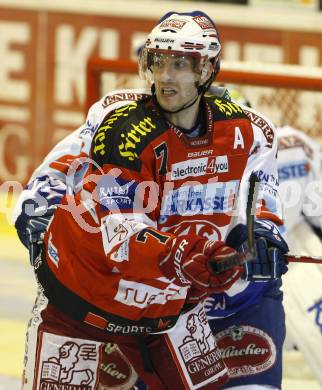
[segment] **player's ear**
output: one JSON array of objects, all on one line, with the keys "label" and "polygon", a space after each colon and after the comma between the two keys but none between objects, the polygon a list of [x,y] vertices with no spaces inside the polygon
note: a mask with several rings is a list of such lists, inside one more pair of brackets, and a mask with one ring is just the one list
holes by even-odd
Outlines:
[{"label": "player's ear", "polygon": [[213,69],[212,64],[210,62],[206,62],[203,66],[203,67],[201,71],[200,83],[201,85],[205,83],[210,77],[212,73]]}]

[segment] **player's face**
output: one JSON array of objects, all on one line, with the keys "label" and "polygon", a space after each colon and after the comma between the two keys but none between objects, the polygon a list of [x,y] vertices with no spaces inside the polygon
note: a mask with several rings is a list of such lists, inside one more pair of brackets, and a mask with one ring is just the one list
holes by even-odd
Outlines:
[{"label": "player's face", "polygon": [[160,106],[166,110],[173,111],[180,108],[194,99],[197,94],[196,82],[200,80],[200,75],[194,71],[195,66],[193,57],[187,56],[162,54],[160,55],[156,55],[153,61],[153,76],[156,92],[157,99]]}]

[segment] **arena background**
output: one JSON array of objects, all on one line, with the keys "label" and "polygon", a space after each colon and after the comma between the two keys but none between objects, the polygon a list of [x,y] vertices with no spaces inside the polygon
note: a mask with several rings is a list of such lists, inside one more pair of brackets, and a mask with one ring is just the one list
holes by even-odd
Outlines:
[{"label": "arena background", "polygon": [[[225,61],[239,61],[304,65],[314,71],[322,66],[322,12],[318,10],[319,5],[313,0],[290,0],[286,1],[252,0],[248,6],[226,5],[211,2],[193,1],[75,0],[56,0],[52,2],[40,0],[0,0],[0,201],[0,292],[0,322],[1,390],[14,390],[19,388],[19,377],[23,368],[24,335],[35,292],[35,285],[26,250],[20,245],[10,221],[14,201],[33,170],[56,142],[81,124],[84,118],[86,94],[86,64],[92,56],[114,59],[134,59],[138,45],[160,16],[169,10],[186,11],[201,9],[213,17],[217,23],[223,43],[223,57]],[[284,389],[321,389],[300,353],[290,352],[285,354],[284,377]],[[321,113],[319,117],[312,116],[302,125],[311,124],[305,130],[318,140],[322,138],[322,128],[318,125],[322,119]],[[320,95],[314,101],[322,110],[322,100]],[[298,105],[298,110],[304,114],[304,108]],[[299,121],[304,117],[299,114]]]}]

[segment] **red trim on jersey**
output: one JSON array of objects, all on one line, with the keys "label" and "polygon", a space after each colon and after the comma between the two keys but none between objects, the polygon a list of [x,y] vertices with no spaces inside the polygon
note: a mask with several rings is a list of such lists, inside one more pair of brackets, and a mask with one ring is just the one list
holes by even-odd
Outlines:
[{"label": "red trim on jersey", "polygon": [[90,312],[89,311],[84,320],[84,322],[88,324],[96,327],[103,330],[107,327],[108,323],[108,321],[102,317]]}]

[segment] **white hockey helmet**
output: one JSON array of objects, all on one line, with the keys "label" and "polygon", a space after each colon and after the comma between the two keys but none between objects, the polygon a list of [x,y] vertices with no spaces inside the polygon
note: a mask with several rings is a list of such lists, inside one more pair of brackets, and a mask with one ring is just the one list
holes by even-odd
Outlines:
[{"label": "white hockey helmet", "polygon": [[195,58],[195,71],[202,75],[202,71],[206,62],[211,62],[213,70],[211,76],[203,83],[202,88],[204,92],[212,83],[220,69],[220,58],[221,46],[217,30],[215,24],[210,17],[201,11],[194,11],[190,13],[182,13],[170,12],[163,16],[148,36],[143,49],[142,48],[139,63],[141,77],[145,79],[153,82],[153,72],[152,68],[153,62],[153,56],[156,54],[169,54],[191,56]]}]

